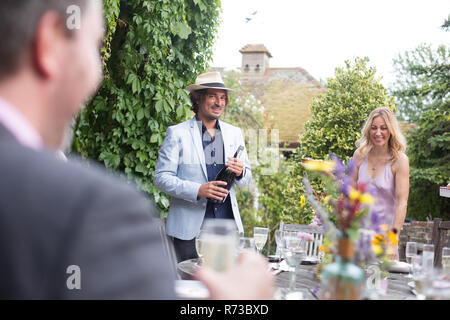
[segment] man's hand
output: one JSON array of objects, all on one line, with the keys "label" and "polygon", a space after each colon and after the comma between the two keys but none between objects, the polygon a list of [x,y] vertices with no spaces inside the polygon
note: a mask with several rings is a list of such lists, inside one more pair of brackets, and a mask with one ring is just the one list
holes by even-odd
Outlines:
[{"label": "man's hand", "polygon": [[242,160],[236,158],[228,157],[227,160],[228,160],[225,165],[226,165],[231,172],[235,173],[238,178],[242,173],[243,171],[244,164]]},{"label": "man's hand", "polygon": [[274,282],[275,284],[275,276],[268,272],[267,267],[268,265],[266,260],[262,255],[254,253],[241,253],[235,266],[224,272],[218,272],[206,267],[198,268],[195,275],[197,279],[203,282],[210,292],[210,299],[221,300],[268,300],[273,299],[275,291]]},{"label": "man's hand", "polygon": [[220,201],[224,200],[222,199],[227,196],[228,192],[229,191],[221,187],[227,185],[227,183],[223,181],[211,181],[207,183],[202,185],[201,186],[198,192],[198,197],[201,198],[208,198],[215,199]]}]

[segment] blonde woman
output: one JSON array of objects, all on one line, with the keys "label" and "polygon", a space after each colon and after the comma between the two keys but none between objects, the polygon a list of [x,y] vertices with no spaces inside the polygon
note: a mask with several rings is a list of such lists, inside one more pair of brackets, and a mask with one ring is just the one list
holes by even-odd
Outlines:
[{"label": "blonde woman", "polygon": [[[406,214],[409,191],[409,163],[408,158],[405,153],[406,147],[406,141],[400,130],[397,120],[392,110],[386,107],[379,107],[371,112],[362,130],[361,138],[356,143],[357,148],[353,157],[356,161],[356,173],[354,177],[354,183],[363,182],[370,188],[376,191],[376,202],[373,209],[377,211],[389,226],[397,230],[397,239],[403,225]],[[395,258],[395,255],[391,255],[390,258]]]}]

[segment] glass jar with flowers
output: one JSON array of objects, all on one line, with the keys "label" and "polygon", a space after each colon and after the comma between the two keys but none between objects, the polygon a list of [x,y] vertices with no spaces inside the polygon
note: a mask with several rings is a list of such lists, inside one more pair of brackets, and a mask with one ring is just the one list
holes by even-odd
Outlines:
[{"label": "glass jar with flowers", "polygon": [[[322,223],[326,238],[334,244],[335,248],[329,250],[333,253],[333,262],[325,266],[321,273],[321,297],[325,299],[359,299],[363,297],[365,286],[365,274],[362,268],[355,263],[355,244],[359,251],[361,245],[366,245],[366,242],[360,243],[360,229],[368,224],[366,220],[376,218],[371,215],[371,205],[375,200],[374,196],[369,192],[364,184],[352,185],[352,178],[355,164],[351,159],[345,167],[340,159],[331,154],[330,161],[309,160],[301,161],[304,167],[314,173],[319,173],[323,180],[329,197],[328,208],[324,207],[313,194],[315,194],[305,174],[303,181],[306,188],[306,196]],[[374,221],[378,229],[379,223]]]}]

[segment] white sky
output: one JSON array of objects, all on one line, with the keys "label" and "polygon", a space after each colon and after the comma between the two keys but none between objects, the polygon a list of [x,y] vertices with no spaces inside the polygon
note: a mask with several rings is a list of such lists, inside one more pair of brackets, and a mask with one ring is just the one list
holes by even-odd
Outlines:
[{"label": "white sky", "polygon": [[[393,72],[392,61],[398,54],[415,48],[421,43],[428,43],[434,46],[450,43],[450,32],[445,32],[440,27],[450,13],[450,0],[284,0],[222,0],[222,23],[215,43],[214,58],[212,66],[233,69],[241,66],[241,54],[239,50],[246,44],[263,43],[273,56],[270,60],[270,67],[302,67],[318,80],[333,77],[335,67],[343,66],[346,59],[368,56],[370,60],[370,65],[377,67],[377,75],[382,77],[382,83],[387,87],[395,78]],[[245,17],[253,17],[250,22],[246,23]],[[257,10],[256,16],[250,15]]]}]

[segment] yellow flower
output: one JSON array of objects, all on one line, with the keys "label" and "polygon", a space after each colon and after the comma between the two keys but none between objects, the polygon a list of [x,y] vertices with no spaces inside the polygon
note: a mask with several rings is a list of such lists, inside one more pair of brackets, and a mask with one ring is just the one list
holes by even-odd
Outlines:
[{"label": "yellow flower", "polygon": [[372,248],[373,252],[377,255],[379,255],[383,253],[383,249],[381,245],[377,244],[372,244]]},{"label": "yellow flower", "polygon": [[325,197],[324,200],[325,204],[329,204],[328,203],[331,197],[330,195],[329,195]]},{"label": "yellow flower", "polygon": [[372,244],[375,245],[379,245],[385,242],[383,241],[385,240],[383,236],[381,235],[375,235],[373,241],[372,239]]},{"label": "yellow flower", "polygon": [[314,171],[329,172],[335,167],[336,163],[334,161],[324,160],[326,161],[320,160],[306,160],[302,162],[303,165],[306,169]]},{"label": "yellow flower", "polygon": [[358,200],[361,196],[361,192],[351,187],[350,189],[349,198],[352,200]]},{"label": "yellow flower", "polygon": [[365,204],[373,204],[375,201],[374,197],[368,193],[365,193],[361,195],[359,199],[360,203]]},{"label": "yellow flower", "polygon": [[397,240],[398,242],[396,235],[393,231],[390,231],[388,237],[388,241],[394,245],[394,246],[397,245]]},{"label": "yellow flower", "polygon": [[300,197],[300,203],[302,209],[305,205],[305,197],[306,196],[302,195]]}]

